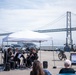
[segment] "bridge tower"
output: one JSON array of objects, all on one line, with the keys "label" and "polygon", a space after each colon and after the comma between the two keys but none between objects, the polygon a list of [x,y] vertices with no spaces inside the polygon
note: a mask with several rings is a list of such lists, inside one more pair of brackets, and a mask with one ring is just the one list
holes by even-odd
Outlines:
[{"label": "bridge tower", "polygon": [[66,25],[66,46],[69,46],[71,49],[73,46],[72,34],[71,23],[71,12],[67,11],[66,22],[67,20]]}]

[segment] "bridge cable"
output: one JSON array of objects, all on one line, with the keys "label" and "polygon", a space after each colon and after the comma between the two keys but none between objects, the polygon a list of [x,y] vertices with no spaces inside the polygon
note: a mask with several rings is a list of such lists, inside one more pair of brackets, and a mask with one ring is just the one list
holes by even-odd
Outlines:
[{"label": "bridge cable", "polygon": [[51,25],[52,25],[58,22],[66,16],[66,14],[64,14],[62,15],[53,21],[45,25],[38,28],[36,29],[40,29],[46,26]]},{"label": "bridge cable", "polygon": [[74,14],[73,12],[72,14],[76,16],[75,12]]}]

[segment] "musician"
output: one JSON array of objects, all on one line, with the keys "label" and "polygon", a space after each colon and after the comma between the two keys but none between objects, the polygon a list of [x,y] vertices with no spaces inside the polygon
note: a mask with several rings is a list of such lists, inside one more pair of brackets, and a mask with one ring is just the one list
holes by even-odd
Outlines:
[{"label": "musician", "polygon": [[4,64],[8,62],[10,62],[11,58],[13,57],[13,53],[11,48],[8,48],[7,51],[4,52]]},{"label": "musician", "polygon": [[28,67],[31,67],[32,66],[32,62],[35,62],[33,61],[38,59],[38,55],[35,49],[33,48],[31,48],[30,53],[31,54],[27,56],[27,63]]},{"label": "musician", "polygon": [[20,62],[21,62],[20,58],[22,57],[23,59],[23,63],[25,63],[25,59],[26,60],[24,56],[24,55],[19,52],[18,48],[16,48],[14,56],[14,61],[16,62],[16,66],[19,66],[20,68]]}]

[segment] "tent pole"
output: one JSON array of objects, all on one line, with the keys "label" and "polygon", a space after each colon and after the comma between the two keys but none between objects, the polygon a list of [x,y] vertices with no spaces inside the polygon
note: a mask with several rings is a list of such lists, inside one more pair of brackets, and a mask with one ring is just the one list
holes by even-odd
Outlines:
[{"label": "tent pole", "polygon": [[[2,61],[2,50],[1,52],[1,64],[3,64]],[[3,50],[3,40],[2,42],[2,48]]]},{"label": "tent pole", "polygon": [[40,45],[40,62],[41,60],[41,41],[39,41]]},{"label": "tent pole", "polygon": [[55,63],[55,59],[54,50],[53,39],[52,40],[52,44],[53,56],[54,65],[53,68],[54,70],[56,68]]}]

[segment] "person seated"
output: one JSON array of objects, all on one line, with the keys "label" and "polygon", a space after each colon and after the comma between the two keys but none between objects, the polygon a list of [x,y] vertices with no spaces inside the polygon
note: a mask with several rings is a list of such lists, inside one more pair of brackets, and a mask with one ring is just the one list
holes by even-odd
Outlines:
[{"label": "person seated", "polygon": [[67,59],[64,61],[64,68],[62,68],[59,72],[59,74],[68,73],[75,73],[75,71],[71,66],[71,61]]},{"label": "person seated", "polygon": [[12,49],[10,48],[8,48],[4,53],[4,65],[6,69],[6,65],[9,64],[11,70],[12,69],[14,68],[13,64],[14,65],[13,57],[14,58]]},{"label": "person seated", "polygon": [[37,60],[35,60],[33,64],[32,71],[30,71],[30,75],[52,75],[48,70],[44,70],[42,67],[41,62]]},{"label": "person seated", "polygon": [[16,48],[14,56],[14,57],[13,61],[14,60],[16,64],[16,68],[17,66],[20,67],[20,63],[22,60],[20,58],[22,57],[23,58],[23,63],[25,63],[25,59],[26,60],[23,54],[19,53],[18,48]]},{"label": "person seated", "polygon": [[60,53],[63,54],[64,54],[64,50],[60,50],[59,48]]},{"label": "person seated", "polygon": [[14,59],[13,59],[16,63],[18,60],[18,58],[19,52],[17,47],[14,54]]},{"label": "person seated", "polygon": [[32,66],[32,63],[33,61],[38,59],[38,55],[35,49],[33,48],[32,48],[29,55],[27,57],[27,66],[30,67]]},{"label": "person seated", "polygon": [[32,59],[32,63],[33,61],[38,59],[38,55],[35,49],[33,48],[32,47],[30,54],[30,58]]},{"label": "person seated", "polygon": [[7,63],[11,61],[12,59],[13,61],[13,53],[11,48],[8,48],[6,52],[5,50],[4,57],[4,62],[5,60],[4,64],[5,63],[7,62]]}]

